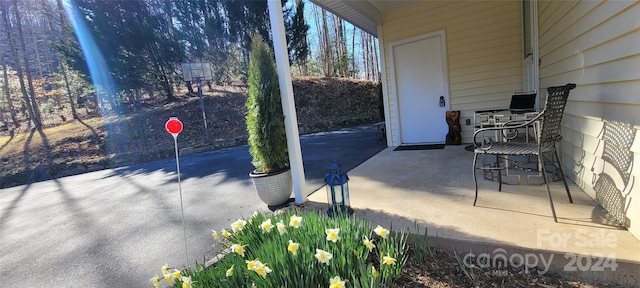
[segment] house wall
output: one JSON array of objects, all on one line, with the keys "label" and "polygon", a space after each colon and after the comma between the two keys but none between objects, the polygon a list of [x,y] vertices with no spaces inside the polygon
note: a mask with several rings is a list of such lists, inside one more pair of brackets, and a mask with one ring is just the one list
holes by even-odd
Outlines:
[{"label": "house wall", "polygon": [[[565,112],[562,129],[562,155],[564,170],[586,193],[603,204],[604,208],[614,217],[619,214],[631,232],[640,238],[640,132],[640,34],[640,2],[628,0],[613,1],[542,1],[538,2],[539,20],[540,75],[540,89],[572,82],[578,86],[571,92]],[[612,157],[602,156],[608,152],[618,156]],[[630,178],[623,177],[626,172]]]},{"label": "house wall", "polygon": [[[472,143],[473,126],[465,126],[465,120],[470,118],[473,125],[473,111],[479,110],[508,107],[512,92],[522,90],[522,42],[521,9],[520,1],[426,1],[384,15],[384,23],[379,32],[384,58],[384,71],[391,71],[389,49],[390,43],[444,29],[446,38],[450,110],[461,110],[462,143]],[[386,94],[388,105],[388,145],[398,146],[397,115],[395,97],[395,88],[390,73],[386,73]],[[441,121],[445,121],[444,114]]]}]

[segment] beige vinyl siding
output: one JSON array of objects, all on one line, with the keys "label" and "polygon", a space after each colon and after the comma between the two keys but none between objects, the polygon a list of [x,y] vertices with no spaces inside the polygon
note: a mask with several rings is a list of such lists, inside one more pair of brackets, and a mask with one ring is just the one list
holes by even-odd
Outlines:
[{"label": "beige vinyl siding", "polygon": [[[540,72],[540,88],[570,83],[577,83],[577,88],[571,92],[565,113],[563,124],[562,158],[565,171],[584,191],[594,198],[602,195],[603,191],[597,191],[596,180],[604,174],[611,176],[624,201],[622,209],[626,215],[630,231],[640,238],[640,144],[640,61],[640,1],[620,0],[618,1],[540,1],[538,5],[539,11],[539,44],[541,61]],[[632,158],[627,160],[632,162],[630,169],[631,180],[625,182],[611,164],[601,159],[605,143],[602,134],[605,121],[619,125],[632,127],[633,145],[624,148],[631,151]],[[606,143],[611,143],[621,141],[615,138]],[[614,206],[604,208],[616,210]]]},{"label": "beige vinyl siding", "polygon": [[[395,42],[444,29],[446,38],[450,110],[461,110],[461,118],[463,143],[472,143],[473,126],[465,126],[465,120],[470,119],[473,124],[473,111],[487,109],[508,107],[511,93],[522,89],[522,47],[521,6],[520,1],[426,1],[384,15],[384,24],[382,28],[383,38],[385,67],[386,71],[392,71],[388,45]],[[397,146],[398,132],[394,130],[397,125],[394,88],[390,74],[388,72],[386,80],[389,88],[386,96],[389,103],[391,146]],[[443,114],[442,121],[446,121]]]}]

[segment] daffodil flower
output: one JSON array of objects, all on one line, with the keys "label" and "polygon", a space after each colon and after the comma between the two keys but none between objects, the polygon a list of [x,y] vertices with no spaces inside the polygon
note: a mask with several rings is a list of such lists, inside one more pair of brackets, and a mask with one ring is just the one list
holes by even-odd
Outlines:
[{"label": "daffodil flower", "polygon": [[262,264],[258,259],[250,261],[248,260],[245,261],[247,265],[247,269],[251,271],[255,271],[255,270],[258,266]]},{"label": "daffodil flower", "polygon": [[220,233],[222,237],[226,238],[225,239],[231,236],[231,234],[228,230],[224,229],[222,229]]},{"label": "daffodil flower", "polygon": [[387,238],[389,234],[389,230],[386,229],[379,225],[373,231],[379,236],[386,239]]},{"label": "daffodil flower", "polygon": [[371,271],[371,273],[374,278],[378,276],[379,273],[378,272],[374,266],[372,266]]},{"label": "daffodil flower", "polygon": [[293,227],[294,228],[299,228],[301,224],[302,220],[302,217],[301,217],[294,215],[290,218],[289,226]]},{"label": "daffodil flower", "polygon": [[162,266],[161,273],[164,275],[168,274],[169,267],[168,264],[166,264]]},{"label": "daffodil flower", "polygon": [[299,243],[296,243],[291,240],[289,240],[288,248],[287,248],[289,252],[290,252],[294,255],[296,255],[297,251],[299,248]]},{"label": "daffodil flower", "polygon": [[326,239],[327,241],[331,241],[335,243],[340,239],[339,235],[340,229],[338,228],[334,228],[336,229],[326,229],[325,231],[327,235]]},{"label": "daffodil flower", "polygon": [[193,283],[191,279],[191,277],[185,276],[184,278],[183,276],[182,288],[191,288]]},{"label": "daffodil flower", "polygon": [[244,252],[245,252],[244,248],[245,247],[238,244],[234,244],[230,247],[232,251],[239,254],[243,257],[244,257]]},{"label": "daffodil flower", "polygon": [[229,269],[226,270],[226,277],[230,277],[233,276],[234,266],[233,264]]},{"label": "daffodil flower", "polygon": [[170,273],[165,273],[167,274],[163,274],[164,278],[169,285],[173,285],[173,281],[174,279],[172,274]]},{"label": "daffodil flower", "polygon": [[267,274],[272,272],[272,271],[269,267],[264,264],[260,263],[260,265],[256,267],[254,271],[258,274],[264,278],[266,278]]},{"label": "daffodil flower", "polygon": [[277,221],[276,226],[278,231],[281,236],[287,232],[286,229],[287,226],[284,224],[282,220],[278,222]]},{"label": "daffodil flower", "polygon": [[219,235],[217,231],[213,230],[210,231],[212,231],[212,235],[214,239],[218,240],[219,239]]},{"label": "daffodil flower", "polygon": [[322,263],[329,265],[329,261],[333,258],[333,255],[330,253],[326,251],[320,249],[316,249],[316,252],[315,257]]},{"label": "daffodil flower", "polygon": [[396,259],[389,256],[383,256],[382,261],[382,263],[388,265],[392,265],[396,263]]},{"label": "daffodil flower", "polygon": [[260,226],[263,232],[264,233],[268,233],[274,227],[271,222],[271,219],[268,219],[263,222],[262,222]]},{"label": "daffodil flower", "polygon": [[365,239],[363,240],[363,244],[368,248],[370,252],[375,248],[375,246],[373,242],[375,241],[373,240],[367,239],[369,238],[365,236]]},{"label": "daffodil flower", "polygon": [[161,279],[161,278],[156,275],[157,276],[152,277],[150,280],[150,281],[154,287],[159,287]]},{"label": "daffodil flower", "polygon": [[174,272],[172,273],[172,277],[178,280],[181,280],[182,277],[181,272],[180,270],[174,269]]},{"label": "daffodil flower", "polygon": [[247,222],[248,221],[242,220],[244,219],[239,219],[231,224],[232,231],[235,233],[239,232],[237,231],[242,231],[245,226]]},{"label": "daffodil flower", "polygon": [[346,283],[346,282],[342,280],[339,276],[334,276],[336,277],[331,278],[329,288],[344,288]]}]

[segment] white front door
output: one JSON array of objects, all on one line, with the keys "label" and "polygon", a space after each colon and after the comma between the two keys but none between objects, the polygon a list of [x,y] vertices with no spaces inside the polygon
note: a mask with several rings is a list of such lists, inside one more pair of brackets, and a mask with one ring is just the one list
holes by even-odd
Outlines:
[{"label": "white front door", "polygon": [[429,143],[444,143],[448,128],[445,118],[445,113],[448,109],[449,103],[445,55],[443,54],[444,48],[444,35],[442,31],[433,34],[397,43],[391,45],[394,77],[398,107],[399,132],[400,144],[405,145]]}]

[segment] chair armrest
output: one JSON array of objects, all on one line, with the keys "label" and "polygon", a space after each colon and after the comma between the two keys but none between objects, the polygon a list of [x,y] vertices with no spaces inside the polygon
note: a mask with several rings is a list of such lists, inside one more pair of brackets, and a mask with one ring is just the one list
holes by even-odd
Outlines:
[{"label": "chair armrest", "polygon": [[[505,136],[504,132],[508,130],[513,130],[518,128],[522,128],[531,125],[537,121],[544,115],[544,111],[535,116],[535,117],[528,120],[511,120],[504,123],[500,126],[496,127],[489,127],[476,130],[473,135],[473,142],[475,146],[483,149],[487,149],[491,147],[493,140],[485,136],[483,139],[478,139],[478,134],[486,132],[491,131],[499,131]],[[478,141],[481,140],[481,142]]]},{"label": "chair armrest", "polygon": [[493,113],[505,111],[509,111],[509,109],[492,109],[490,110],[482,110],[474,111],[474,114]]}]

